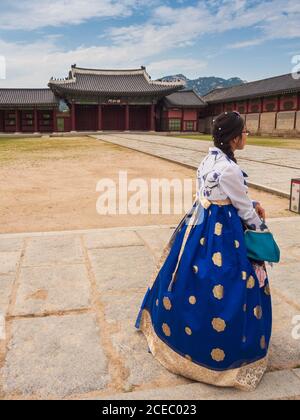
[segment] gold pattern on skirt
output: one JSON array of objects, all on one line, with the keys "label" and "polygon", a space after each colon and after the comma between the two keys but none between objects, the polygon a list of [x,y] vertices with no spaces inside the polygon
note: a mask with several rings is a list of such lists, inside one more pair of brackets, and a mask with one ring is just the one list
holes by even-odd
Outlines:
[{"label": "gold pattern on skirt", "polygon": [[164,308],[167,310],[171,310],[172,306],[170,299],[168,297],[164,297],[163,302]]},{"label": "gold pattern on skirt", "polygon": [[224,361],[225,357],[225,354],[223,350],[221,349],[217,348],[215,349],[211,352],[211,356],[214,361],[220,362]]},{"label": "gold pattern on skirt", "polygon": [[224,295],[224,287],[222,285],[218,285],[214,287],[213,290],[214,297],[219,300],[223,299]]},{"label": "gold pattern on skirt", "polygon": [[221,223],[216,223],[215,226],[215,235],[220,236],[222,234],[222,230],[223,226]]},{"label": "gold pattern on skirt", "polygon": [[188,327],[187,328],[186,326],[185,331],[187,335],[192,335],[192,330]]},{"label": "gold pattern on skirt", "polygon": [[243,271],[242,272],[242,278],[243,280],[247,280],[247,272]]},{"label": "gold pattern on skirt", "polygon": [[268,296],[272,295],[271,294],[270,287],[269,285],[266,285],[264,289],[264,293]]},{"label": "gold pattern on skirt", "polygon": [[206,368],[197,363],[191,361],[187,358],[182,356],[171,348],[162,340],[157,335],[153,327],[150,314],[148,310],[144,309],[142,313],[140,329],[144,334],[152,354],[158,362],[171,372],[183,376],[192,380],[202,382],[216,386],[225,387],[233,387],[245,391],[250,391],[255,390],[262,378],[267,368],[268,360],[267,356],[253,363],[246,364],[242,367],[223,371],[218,371]]},{"label": "gold pattern on skirt", "polygon": [[215,331],[219,332],[220,333],[226,330],[226,324],[224,320],[220,318],[214,318],[212,321],[212,325]]},{"label": "gold pattern on skirt", "polygon": [[159,299],[156,299],[156,306],[159,306]]},{"label": "gold pattern on skirt", "polygon": [[253,276],[250,276],[248,279],[247,284],[247,288],[249,289],[253,289],[255,286],[255,280]]},{"label": "gold pattern on skirt", "polygon": [[262,336],[260,342],[260,346],[263,351],[266,347],[266,341],[265,336]]},{"label": "gold pattern on skirt", "polygon": [[189,299],[189,303],[192,305],[196,304],[197,301],[195,296],[190,296]]},{"label": "gold pattern on skirt", "polygon": [[255,316],[259,321],[262,317],[262,310],[261,306],[258,305],[258,307],[257,305],[254,309],[254,314]]},{"label": "gold pattern on skirt", "polygon": [[216,266],[221,267],[222,265],[222,254],[219,252],[216,253],[215,252],[212,258],[213,261]]},{"label": "gold pattern on skirt", "polygon": [[205,238],[203,238],[205,237],[201,238],[200,243],[203,247],[205,243]]},{"label": "gold pattern on skirt", "polygon": [[238,248],[239,248],[240,244],[239,241],[235,240],[235,247]]},{"label": "gold pattern on skirt", "polygon": [[162,327],[162,329],[165,335],[169,337],[170,335],[171,337],[171,331],[169,326],[167,325],[169,324],[164,323]]},{"label": "gold pattern on skirt", "polygon": [[193,271],[196,275],[197,274],[199,270],[198,271],[198,267],[199,266],[195,265],[193,267]]}]

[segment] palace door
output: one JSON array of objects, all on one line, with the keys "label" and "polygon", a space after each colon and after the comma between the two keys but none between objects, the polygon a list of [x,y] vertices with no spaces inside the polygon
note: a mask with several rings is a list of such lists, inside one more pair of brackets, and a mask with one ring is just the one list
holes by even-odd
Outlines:
[{"label": "palace door", "polygon": [[97,105],[76,105],[75,117],[76,119],[76,131],[97,131],[98,127],[98,109]]},{"label": "palace door", "polygon": [[124,131],[125,129],[125,107],[116,105],[117,106],[106,105],[108,106],[103,106],[102,114],[103,122],[103,130],[107,130]]},{"label": "palace door", "polygon": [[129,109],[129,129],[135,131],[148,131],[150,130],[151,108],[150,106],[130,106]]}]

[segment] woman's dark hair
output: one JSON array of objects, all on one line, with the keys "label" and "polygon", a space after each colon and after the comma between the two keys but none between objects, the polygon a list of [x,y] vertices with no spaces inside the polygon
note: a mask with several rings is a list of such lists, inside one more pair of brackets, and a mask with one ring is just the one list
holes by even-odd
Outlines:
[{"label": "woman's dark hair", "polygon": [[229,158],[235,162],[237,162],[233,151],[230,143],[233,139],[242,135],[243,130],[245,126],[245,121],[238,112],[234,111],[235,112],[225,112],[219,115],[213,122],[212,135],[213,135],[214,145],[223,151]]}]

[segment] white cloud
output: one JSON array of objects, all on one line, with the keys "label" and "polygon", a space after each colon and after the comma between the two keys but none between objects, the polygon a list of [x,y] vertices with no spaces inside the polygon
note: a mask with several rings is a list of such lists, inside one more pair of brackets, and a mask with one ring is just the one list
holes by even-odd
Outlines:
[{"label": "white cloud", "polygon": [[149,1],[139,0],[124,0],[120,1],[114,0],[89,0],[88,2],[80,0],[21,0],[9,0],[11,1],[4,0],[1,6],[0,25],[0,29],[20,29],[31,30],[51,26],[73,25],[82,23],[92,18],[107,18],[122,17],[131,15],[134,9],[150,2]]},{"label": "white cloud", "polygon": [[[201,57],[201,49],[195,47],[195,57],[185,59],[182,54],[186,55],[185,48],[192,46],[205,34],[223,33],[244,28],[256,28],[256,38],[247,40],[241,39],[227,48],[243,48],[259,44],[271,39],[300,37],[300,24],[299,26],[300,3],[289,0],[276,0],[259,2],[255,0],[200,0],[196,6],[167,7],[163,6],[153,8],[151,17],[141,24],[111,28],[99,37],[94,36],[99,44],[105,37],[106,45],[78,46],[65,51],[59,35],[45,36],[36,42],[26,43],[15,43],[0,40],[0,54],[6,56],[7,68],[7,81],[0,81],[0,86],[45,86],[50,76],[65,77],[72,62],[82,66],[104,68],[129,68],[147,65],[150,74],[155,78],[171,73],[185,73],[192,76],[198,76],[210,57]],[[88,8],[85,2],[76,0],[55,0],[50,1],[25,0],[18,2],[11,0],[14,7],[10,12],[3,12],[0,17],[0,27],[39,28],[49,25],[58,26],[66,23],[70,24],[79,23],[94,17],[125,16],[141,5],[155,3],[160,0],[125,0],[118,3],[113,0],[90,0]],[[24,9],[30,18],[24,20]],[[11,14],[11,19],[6,18]]]}]

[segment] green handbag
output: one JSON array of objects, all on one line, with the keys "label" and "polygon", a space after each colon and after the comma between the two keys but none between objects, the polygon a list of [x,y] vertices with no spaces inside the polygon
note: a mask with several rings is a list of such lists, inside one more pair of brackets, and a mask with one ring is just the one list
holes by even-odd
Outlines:
[{"label": "green handbag", "polygon": [[247,256],[252,259],[259,261],[262,261],[278,263],[280,260],[280,250],[271,232],[267,231],[263,232],[246,229],[244,235],[245,233],[245,242],[247,250]]}]

